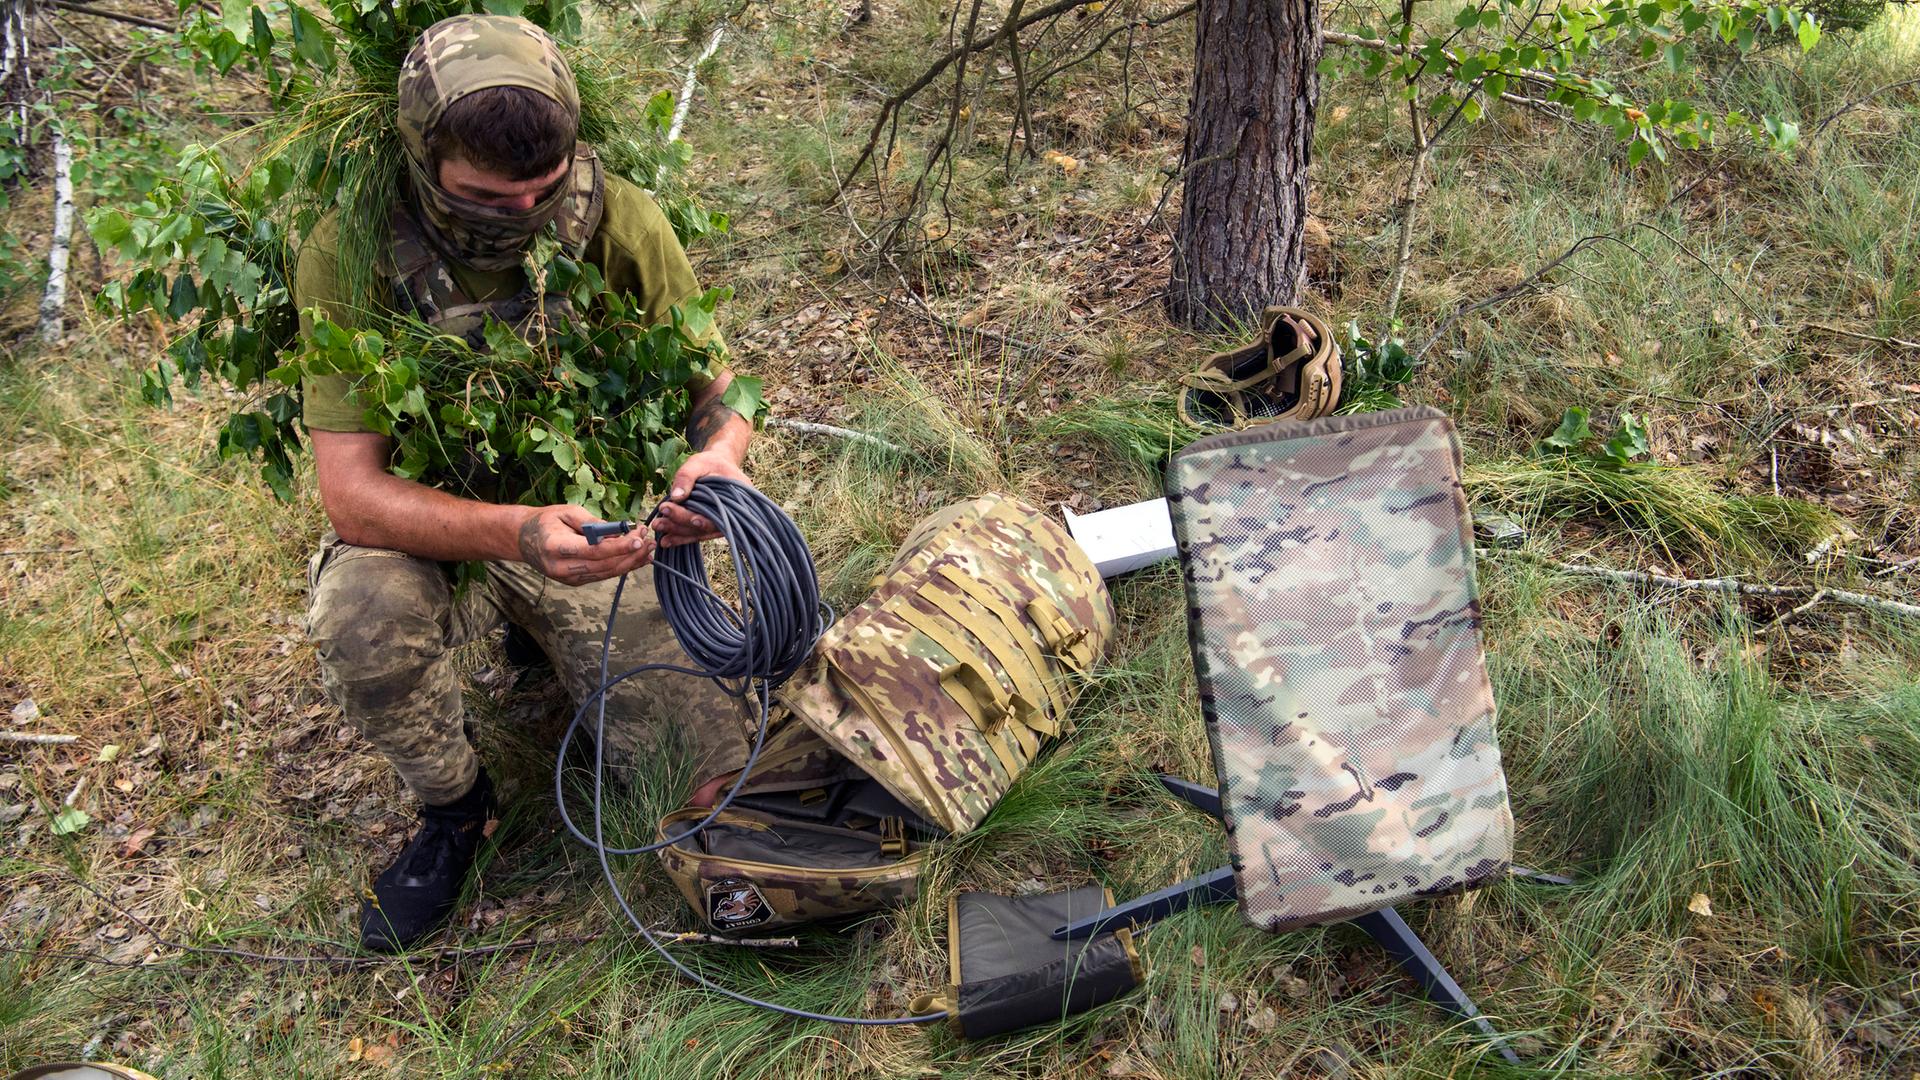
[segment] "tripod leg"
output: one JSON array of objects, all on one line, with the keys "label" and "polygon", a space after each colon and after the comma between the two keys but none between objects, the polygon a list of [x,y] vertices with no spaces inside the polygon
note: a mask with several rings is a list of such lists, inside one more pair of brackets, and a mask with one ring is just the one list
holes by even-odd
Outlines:
[{"label": "tripod leg", "polygon": [[1502,1057],[1510,1063],[1519,1064],[1519,1058],[1430,951],[1391,906],[1351,920],[1391,954],[1406,973],[1420,983],[1429,999],[1453,1015],[1471,1020],[1482,1033],[1489,1037]]},{"label": "tripod leg", "polygon": [[1509,872],[1510,876],[1526,879],[1535,883],[1566,886],[1576,884],[1572,878],[1540,871],[1517,865],[1509,865]]},{"label": "tripod leg", "polygon": [[1196,808],[1217,818],[1222,816],[1220,794],[1217,788],[1200,784],[1167,774],[1159,774],[1158,779],[1169,793],[1187,802]]},{"label": "tripod leg", "polygon": [[1194,904],[1227,903],[1237,898],[1237,892],[1231,867],[1221,867],[1208,873],[1142,896],[1055,929],[1051,935],[1056,941],[1089,938],[1108,929],[1129,925],[1145,925],[1169,916]]}]

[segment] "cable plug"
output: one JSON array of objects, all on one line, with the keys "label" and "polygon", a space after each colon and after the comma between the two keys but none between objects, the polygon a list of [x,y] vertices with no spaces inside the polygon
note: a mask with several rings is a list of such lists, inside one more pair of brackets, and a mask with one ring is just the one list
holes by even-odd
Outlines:
[{"label": "cable plug", "polygon": [[618,522],[595,522],[582,525],[582,533],[590,545],[598,545],[603,539],[628,534],[638,527],[635,521],[620,521]]}]

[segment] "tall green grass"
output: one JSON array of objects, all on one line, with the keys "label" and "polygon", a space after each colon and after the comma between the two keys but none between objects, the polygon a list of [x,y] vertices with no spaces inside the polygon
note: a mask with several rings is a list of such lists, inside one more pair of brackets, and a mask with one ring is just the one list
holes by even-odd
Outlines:
[{"label": "tall green grass", "polygon": [[1829,509],[1801,499],[1728,492],[1700,467],[1619,466],[1578,455],[1558,455],[1477,462],[1468,465],[1463,479],[1474,501],[1535,521],[1576,521],[1622,525],[1671,558],[1676,555],[1706,556],[1750,565],[1797,556],[1836,533],[1840,519]]}]

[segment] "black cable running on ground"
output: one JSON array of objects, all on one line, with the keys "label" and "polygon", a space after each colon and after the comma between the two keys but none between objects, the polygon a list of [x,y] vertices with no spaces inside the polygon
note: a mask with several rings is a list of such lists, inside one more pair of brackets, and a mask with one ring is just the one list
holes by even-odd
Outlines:
[{"label": "black cable running on ground", "polygon": [[[777,504],[748,484],[709,476],[695,483],[682,505],[708,520],[727,541],[741,602],[736,610],[712,589],[699,543],[661,549],[653,561],[656,592],[666,620],[695,666],[645,663],[609,679],[611,639],[626,581],[623,574],[616,586],[603,638],[599,686],[580,703],[560,743],[555,766],[555,799],[568,832],[595,852],[618,907],[647,943],[685,978],[730,999],[800,1019],[865,1026],[920,1024],[946,1019],[945,1013],[881,1019],[834,1016],[760,1000],[714,983],[673,956],[632,909],[611,866],[610,856],[651,853],[694,836],[726,810],[752,773],[767,736],[773,692],[802,665],[834,618],[831,609],[820,600],[812,556],[796,526]],[[663,671],[708,678],[743,705],[750,694],[758,699],[759,727],[744,765],[732,786],[703,819],[681,835],[630,848],[608,847],[603,836],[605,699],[611,688],[637,675]],[[567,750],[590,708],[596,711],[591,838],[577,827],[567,808],[563,780]]]}]

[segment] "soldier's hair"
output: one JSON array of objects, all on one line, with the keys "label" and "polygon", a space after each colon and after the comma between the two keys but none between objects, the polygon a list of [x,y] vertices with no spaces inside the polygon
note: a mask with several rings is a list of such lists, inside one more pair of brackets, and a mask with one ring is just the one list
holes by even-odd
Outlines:
[{"label": "soldier's hair", "polygon": [[535,179],[554,170],[575,150],[576,126],[564,105],[541,93],[524,87],[502,86],[483,89],[464,96],[450,104],[428,135],[428,146],[436,164],[457,155],[481,169],[515,180]]}]

